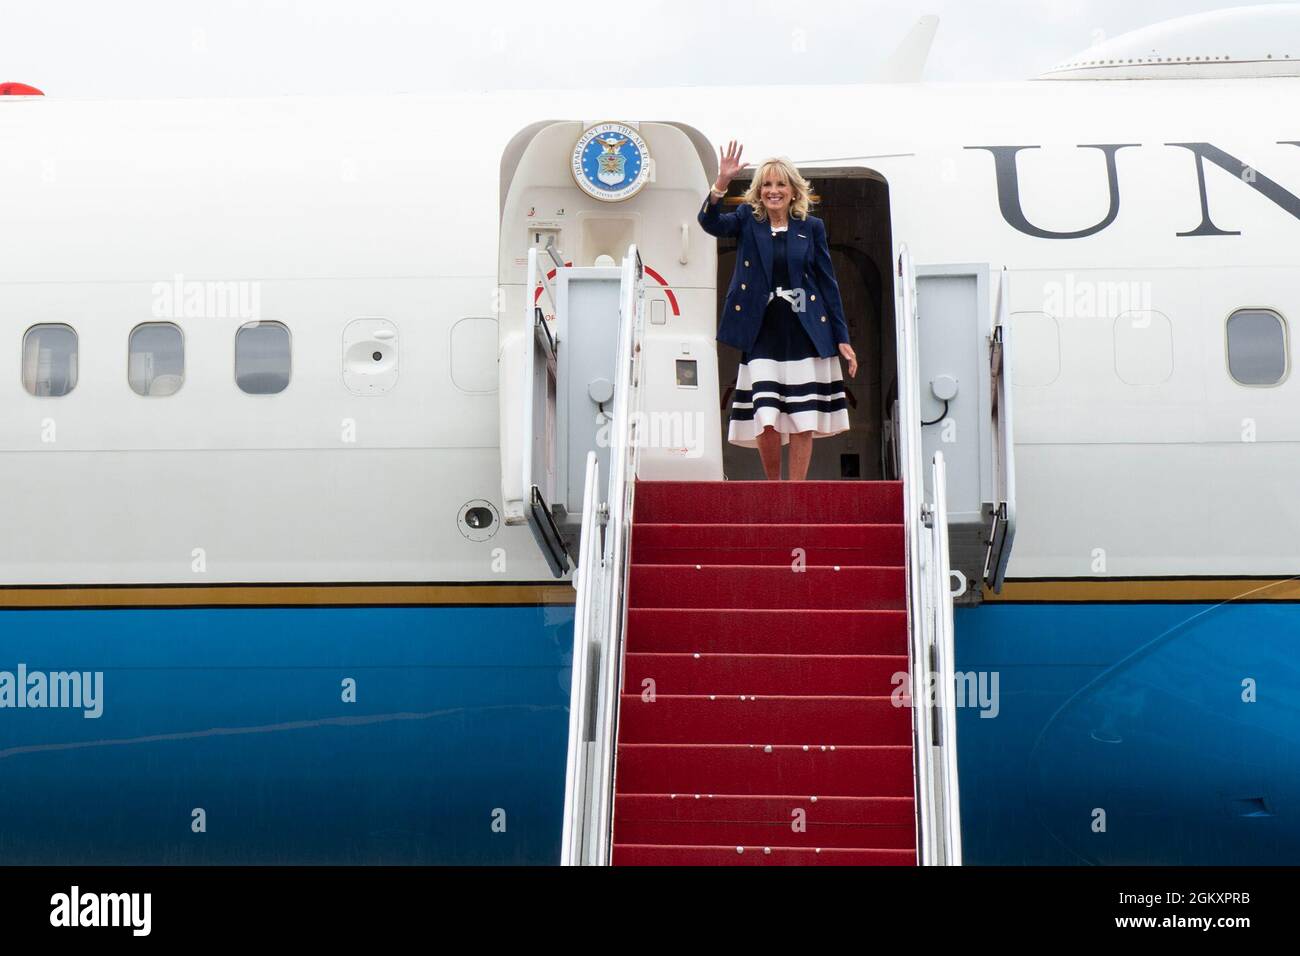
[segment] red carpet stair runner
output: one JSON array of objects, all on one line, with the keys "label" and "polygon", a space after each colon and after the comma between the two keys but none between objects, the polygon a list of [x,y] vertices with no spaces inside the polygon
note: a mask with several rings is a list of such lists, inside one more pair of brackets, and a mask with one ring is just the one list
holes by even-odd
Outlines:
[{"label": "red carpet stair runner", "polygon": [[[910,709],[892,706],[893,674],[908,670],[902,491],[897,482],[641,482],[637,485],[629,590],[629,620],[618,735],[613,861],[615,865],[678,865],[915,864],[915,840]],[[796,549],[803,549],[804,570],[795,571]]]}]

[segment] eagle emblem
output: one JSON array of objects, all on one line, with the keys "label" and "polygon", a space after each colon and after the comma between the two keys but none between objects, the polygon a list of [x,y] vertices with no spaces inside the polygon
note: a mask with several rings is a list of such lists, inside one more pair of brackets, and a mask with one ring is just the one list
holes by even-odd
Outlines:
[{"label": "eagle emblem", "polygon": [[647,145],[635,127],[630,124],[612,121],[597,124],[584,130],[574,146],[571,162],[571,170],[578,186],[587,194],[603,201],[614,202],[626,200],[636,194],[648,180],[652,166]]}]

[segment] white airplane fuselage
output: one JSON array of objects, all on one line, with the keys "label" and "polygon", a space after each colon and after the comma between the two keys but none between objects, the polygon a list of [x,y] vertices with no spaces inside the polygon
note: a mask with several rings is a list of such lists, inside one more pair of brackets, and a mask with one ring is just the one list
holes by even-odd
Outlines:
[{"label": "white airplane fuselage", "polygon": [[[185,698],[213,694],[184,732],[227,722],[248,689],[226,696],[207,668],[257,666],[264,650],[279,668],[310,670],[321,631],[333,702],[350,663],[370,661],[393,694],[381,713],[438,711],[402,668],[536,667],[535,683],[483,684],[465,711],[486,714],[475,740],[514,739],[506,764],[553,752],[561,727],[569,593],[552,579],[527,527],[499,524],[485,537],[464,526],[467,507],[501,508],[503,446],[498,365],[517,309],[502,275],[526,250],[501,228],[512,182],[505,158],[548,122],[617,120],[676,127],[698,150],[698,179],[675,184],[677,202],[698,205],[717,171],[717,144],[739,139],[750,162],[785,154],[816,184],[819,170],[860,171],[887,183],[890,239],[921,267],[972,263],[1009,272],[1018,526],[1005,592],[958,614],[959,668],[1001,673],[1001,719],[963,714],[963,784],[974,861],[1049,860],[1060,848],[1091,861],[1174,861],[1184,838],[1173,825],[1104,849],[1070,835],[1075,807],[1046,781],[1084,785],[1107,766],[1122,780],[1152,773],[1152,801],[1189,788],[1207,796],[1184,814],[1205,824],[1188,858],[1215,859],[1220,816],[1243,848],[1233,860],[1266,858],[1300,844],[1300,821],[1273,814],[1280,795],[1300,792],[1293,775],[1229,787],[1201,781],[1240,780],[1257,752],[1223,728],[1257,723],[1269,741],[1293,741],[1300,682],[1276,641],[1293,623],[1299,528],[1300,396],[1290,324],[1300,315],[1300,130],[1285,107],[1300,91],[1300,78],[535,91],[317,99],[103,101],[13,97],[0,102],[0,339],[11,352],[0,438],[2,615],[28,608],[89,615],[84,646],[71,623],[54,645],[112,666],[158,663],[151,654],[114,656],[137,629],[173,635],[174,619],[104,617],[149,613],[228,614],[212,633],[241,632],[206,659],[159,645],[156,657],[195,679]],[[1284,373],[1274,385],[1241,384],[1230,367],[1227,319],[1240,309],[1274,312],[1284,325]],[[245,394],[234,383],[235,334],[250,321],[282,322],[291,337],[292,377],[278,394]],[[139,395],[128,385],[128,336],[145,322],[172,322],[184,332],[184,383],[173,395]],[[39,323],[73,326],[78,344],[76,387],[60,398],[30,394],[23,384],[23,335]],[[395,332],[396,372],[379,392],[349,386],[349,323],[382,318]],[[668,297],[686,268],[670,249],[711,256],[714,239],[676,218],[660,232],[643,220],[643,256],[663,279],[647,296]],[[1212,751],[1199,770],[1155,758],[1171,745],[1138,731],[1181,719]],[[38,655],[38,616],[0,620],[11,657]],[[1237,712],[1242,683],[1269,661],[1279,695]],[[540,760],[515,787],[553,810],[553,767]],[[542,823],[502,858],[545,859],[552,839]],[[699,324],[716,324],[715,289],[692,280]],[[141,676],[137,699],[176,712],[168,687]],[[542,723],[509,724],[496,707],[536,708]],[[123,738],[150,733],[150,711],[137,711]],[[454,804],[447,818],[473,820],[479,808]],[[418,634],[436,637],[444,650],[412,649]],[[654,184],[633,201],[652,216]],[[280,726],[275,708],[247,723]],[[363,852],[330,844],[321,858]],[[1025,805],[1052,808],[1035,824]],[[926,419],[943,405],[923,394]]]}]

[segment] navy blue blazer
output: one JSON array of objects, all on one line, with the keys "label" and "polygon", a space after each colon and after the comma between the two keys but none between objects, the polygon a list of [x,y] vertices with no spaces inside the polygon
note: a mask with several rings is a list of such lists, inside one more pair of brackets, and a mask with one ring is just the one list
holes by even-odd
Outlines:
[{"label": "navy blue blazer", "polygon": [[[711,203],[708,195],[697,217],[704,231],[716,237],[737,237],[738,243],[736,260],[719,325],[717,340],[747,353],[756,341],[772,287],[772,263],[774,243],[768,222],[755,220],[751,204],[741,203],[734,212],[722,213],[723,200]],[[810,215],[805,219],[790,217],[786,233],[787,269],[792,288],[805,290],[804,307],[799,317],[821,357],[838,356],[838,344],[850,342],[838,287],[833,271],[823,220]]]}]

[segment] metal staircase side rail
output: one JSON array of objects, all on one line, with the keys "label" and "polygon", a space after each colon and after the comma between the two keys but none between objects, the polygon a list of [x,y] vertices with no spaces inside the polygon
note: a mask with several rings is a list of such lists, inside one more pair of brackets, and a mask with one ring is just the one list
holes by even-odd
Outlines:
[{"label": "metal staircase side rail", "polygon": [[603,561],[599,513],[603,510],[599,498],[599,460],[594,450],[587,455],[578,565],[572,580],[575,591],[574,637],[571,676],[569,728],[561,854],[561,865],[580,865],[589,861],[590,849],[591,774],[598,684],[596,677],[600,664],[602,648],[599,631]]},{"label": "metal staircase side rail", "polygon": [[914,790],[916,812],[918,862],[923,865],[934,865],[937,856],[934,772],[931,764],[933,732],[929,674],[930,632],[933,619],[926,578],[927,548],[924,539],[925,511],[921,429],[918,346],[917,342],[915,273],[909,249],[901,246],[896,269],[897,290],[895,314],[898,387],[897,392],[898,424],[895,437],[899,447],[899,474],[903,488],[906,586],[907,595],[910,696],[913,725]]},{"label": "metal staircase side rail", "polygon": [[532,440],[535,411],[534,404],[536,389],[533,370],[536,329],[536,307],[534,303],[534,291],[537,285],[540,268],[537,249],[533,248],[528,251],[524,296],[525,300],[523,322],[525,357],[525,383],[521,434],[527,443],[522,458],[521,486],[526,507],[532,484]]},{"label": "metal staircase side rail", "polygon": [[627,615],[627,592],[630,563],[630,545],[636,475],[639,462],[642,394],[640,390],[642,341],[644,327],[643,266],[636,245],[631,245],[623,262],[622,291],[612,423],[608,434],[610,443],[607,523],[603,550],[602,615],[603,654],[601,664],[597,728],[595,747],[601,756],[598,776],[593,780],[593,864],[609,865],[612,855],[612,816],[614,799],[617,728]]},{"label": "metal staircase side rail", "polygon": [[[536,247],[528,252],[523,335],[525,351],[521,433],[525,442],[521,459],[521,501],[515,502],[503,493],[503,509],[508,521],[525,518],[553,574],[560,578],[569,570],[571,558],[562,534],[554,519],[547,496],[551,494],[551,488],[542,489],[538,484],[548,485],[544,475],[538,475],[534,469],[546,456],[539,454],[538,444],[547,434],[545,421],[547,397],[558,376],[558,344],[542,311],[532,300],[541,269]],[[539,429],[538,415],[544,418]],[[543,280],[543,288],[550,291]]]},{"label": "metal staircase side rail", "polygon": [[942,854],[935,862],[945,865],[962,865],[960,798],[957,761],[955,639],[948,530],[946,463],[942,452],[936,452],[932,461],[933,504],[930,508],[930,577],[933,623],[932,631],[934,671],[928,680],[935,689],[936,756],[934,769],[937,777],[936,794],[939,834],[942,839]]},{"label": "metal staircase side rail", "polygon": [[995,323],[990,339],[990,359],[992,384],[992,417],[994,465],[994,489],[993,514],[984,568],[985,581],[994,592],[1000,592],[1005,578],[1016,530],[1016,503],[1013,419],[1010,376],[1011,351],[1013,347],[1009,314],[1009,271],[1003,266],[1000,279]]}]

